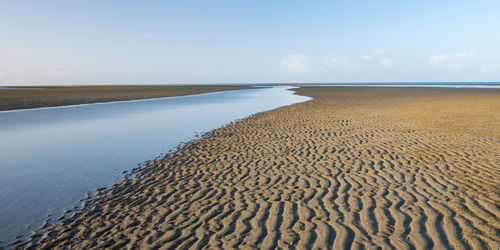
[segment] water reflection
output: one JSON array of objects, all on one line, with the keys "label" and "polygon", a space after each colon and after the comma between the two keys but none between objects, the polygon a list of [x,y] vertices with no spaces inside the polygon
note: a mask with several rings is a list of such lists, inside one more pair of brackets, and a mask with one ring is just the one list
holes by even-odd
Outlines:
[{"label": "water reflection", "polygon": [[[168,151],[183,141],[191,140],[195,134],[216,128],[236,119],[240,119],[255,113],[308,100],[310,98],[295,95],[285,87],[231,91],[190,96],[62,107],[0,112],[0,203],[0,240],[5,241],[18,234],[24,234],[41,225],[47,214],[60,215],[62,210],[76,204],[88,190],[115,182],[122,178],[122,171],[136,167],[138,163],[148,160]],[[29,230],[26,225],[31,225]]]}]

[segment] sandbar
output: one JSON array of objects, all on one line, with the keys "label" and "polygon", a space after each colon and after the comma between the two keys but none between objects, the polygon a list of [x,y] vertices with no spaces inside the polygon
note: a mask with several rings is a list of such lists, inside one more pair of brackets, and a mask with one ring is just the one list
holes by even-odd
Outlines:
[{"label": "sandbar", "polygon": [[231,90],[247,89],[252,87],[247,85],[163,85],[142,85],[138,86],[128,85],[110,85],[108,86],[37,86],[5,88],[0,88],[0,111],[59,106],[95,103],[144,99],[189,95]]},{"label": "sandbar", "polygon": [[311,88],[297,88],[297,94],[313,97],[313,100],[258,114],[207,133],[201,139],[186,143],[176,151],[152,161],[132,178],[117,185],[70,218],[63,220],[22,246],[65,249],[136,248],[275,249],[344,249],[348,248],[421,249],[500,249],[500,90],[402,88]]}]

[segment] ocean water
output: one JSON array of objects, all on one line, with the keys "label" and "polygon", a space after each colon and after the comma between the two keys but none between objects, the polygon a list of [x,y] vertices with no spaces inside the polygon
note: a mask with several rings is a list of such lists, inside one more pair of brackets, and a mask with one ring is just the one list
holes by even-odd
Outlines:
[{"label": "ocean water", "polygon": [[256,113],[309,100],[311,98],[296,95],[287,87],[229,91],[188,96],[94,104],[90,104],[0,112],[0,240],[6,243],[16,236],[29,234],[33,230],[39,228],[46,219],[54,221],[60,216],[63,210],[79,204],[89,190],[93,194],[96,187],[109,186],[123,179],[123,171],[135,168],[138,164],[156,157],[171,150],[181,143],[195,138],[196,134],[217,128],[237,119],[244,118]]}]

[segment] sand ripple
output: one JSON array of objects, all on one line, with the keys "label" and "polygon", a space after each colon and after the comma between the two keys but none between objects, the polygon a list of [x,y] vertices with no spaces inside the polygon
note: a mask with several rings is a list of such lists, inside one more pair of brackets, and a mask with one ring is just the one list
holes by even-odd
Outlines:
[{"label": "sand ripple", "polygon": [[163,159],[153,161],[133,179],[121,184],[70,219],[62,221],[40,238],[31,242],[27,246],[54,248],[95,248],[114,247],[168,248],[317,249],[371,248],[400,249],[469,249],[500,249],[500,97],[500,92],[490,90],[358,89],[307,88],[298,90],[300,94],[314,96],[315,100],[256,115],[248,119],[211,132],[203,139],[186,145]]}]

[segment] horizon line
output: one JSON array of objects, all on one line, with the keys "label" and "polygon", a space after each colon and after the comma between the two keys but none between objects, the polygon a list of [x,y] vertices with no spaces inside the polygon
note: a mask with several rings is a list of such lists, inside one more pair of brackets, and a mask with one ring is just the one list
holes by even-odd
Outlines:
[{"label": "horizon line", "polygon": [[222,83],[102,83],[70,84],[28,84],[30,83],[22,84],[15,83],[4,85],[0,84],[0,87],[28,87],[35,86],[39,87],[46,86],[62,86],[60,87],[67,86],[79,87],[82,86],[177,86],[200,85],[275,85],[298,84],[331,84],[333,85],[348,84],[394,84],[455,84],[460,85],[473,84],[500,84],[500,81],[389,81],[385,82],[383,81],[365,82],[359,81],[361,82],[260,82],[256,83],[246,82]]}]

